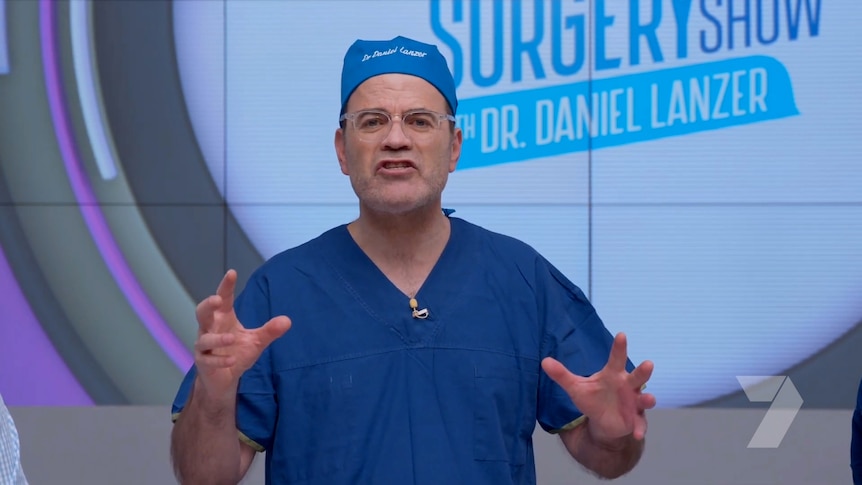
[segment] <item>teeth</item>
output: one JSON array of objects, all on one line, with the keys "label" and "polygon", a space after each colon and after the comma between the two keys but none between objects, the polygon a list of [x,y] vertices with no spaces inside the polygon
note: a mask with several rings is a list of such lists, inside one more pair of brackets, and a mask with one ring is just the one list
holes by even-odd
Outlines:
[{"label": "teeth", "polygon": [[406,168],[410,167],[410,165],[406,163],[387,163],[383,166],[386,168]]}]

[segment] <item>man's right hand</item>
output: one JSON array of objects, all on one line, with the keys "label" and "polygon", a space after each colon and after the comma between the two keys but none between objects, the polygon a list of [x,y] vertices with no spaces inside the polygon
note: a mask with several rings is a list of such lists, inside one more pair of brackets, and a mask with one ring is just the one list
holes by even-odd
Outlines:
[{"label": "man's right hand", "polygon": [[274,317],[261,327],[254,329],[247,329],[239,322],[234,311],[234,293],[237,277],[235,270],[228,270],[218,287],[216,294],[205,299],[195,308],[199,327],[198,337],[194,347],[195,364],[197,369],[196,393],[201,391],[209,398],[218,401],[224,399],[235,399],[236,392],[240,376],[254,364],[266,347],[290,328],[291,322],[287,316]]}]

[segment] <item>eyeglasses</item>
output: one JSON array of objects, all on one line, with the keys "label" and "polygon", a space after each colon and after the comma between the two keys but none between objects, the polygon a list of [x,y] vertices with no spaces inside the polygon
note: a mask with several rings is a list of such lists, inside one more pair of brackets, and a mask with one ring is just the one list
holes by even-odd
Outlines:
[{"label": "eyeglasses", "polygon": [[354,128],[362,138],[374,140],[381,139],[389,134],[392,126],[392,118],[400,117],[402,131],[412,139],[426,137],[439,130],[444,119],[453,122],[457,119],[452,115],[426,110],[412,110],[398,115],[394,115],[382,110],[362,110],[341,115],[339,122],[350,120]]}]

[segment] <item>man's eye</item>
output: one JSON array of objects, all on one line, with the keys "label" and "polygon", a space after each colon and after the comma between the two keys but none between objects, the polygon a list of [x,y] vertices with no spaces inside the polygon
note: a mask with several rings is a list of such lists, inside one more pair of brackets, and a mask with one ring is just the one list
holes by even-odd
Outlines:
[{"label": "man's eye", "polygon": [[434,124],[434,119],[432,115],[425,113],[415,113],[407,116],[405,121],[409,126],[421,129],[433,128]]},{"label": "man's eye", "polygon": [[359,118],[358,123],[360,129],[374,129],[382,127],[386,125],[387,120],[384,116],[377,114],[366,114]]}]

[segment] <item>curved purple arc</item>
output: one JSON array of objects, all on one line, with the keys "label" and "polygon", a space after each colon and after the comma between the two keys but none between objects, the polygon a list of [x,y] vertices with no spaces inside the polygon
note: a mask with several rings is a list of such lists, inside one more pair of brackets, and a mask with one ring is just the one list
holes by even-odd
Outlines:
[{"label": "curved purple arc", "polygon": [[82,170],[82,163],[76,151],[65,107],[58,70],[59,62],[56,51],[55,12],[52,0],[40,0],[39,8],[41,48],[47,94],[56,136],[67,174],[84,220],[110,272],[133,309],[149,332],[178,368],[184,372],[190,368],[193,362],[191,353],[168,326],[137,281],[112,235],[92,189]]}]

